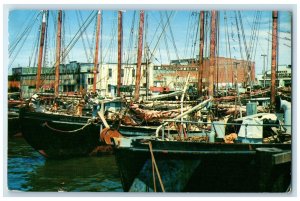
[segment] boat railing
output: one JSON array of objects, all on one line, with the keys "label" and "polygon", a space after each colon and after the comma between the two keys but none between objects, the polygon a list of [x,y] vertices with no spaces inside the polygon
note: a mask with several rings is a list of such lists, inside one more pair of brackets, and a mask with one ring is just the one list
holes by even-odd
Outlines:
[{"label": "boat railing", "polygon": [[281,124],[274,124],[270,123],[264,124],[260,124],[242,123],[230,123],[212,122],[195,121],[179,120],[164,120],[162,125],[156,130],[156,137],[159,137],[160,129],[162,133],[162,140],[166,139],[165,138],[165,130],[168,125],[172,123],[190,124],[199,125],[212,125],[212,129],[216,130],[215,126],[218,125],[223,125],[242,126],[240,127],[244,126],[245,130],[245,138],[247,138],[247,131],[249,126],[272,126],[276,127],[280,126],[285,127],[290,127],[293,125]]},{"label": "boat railing", "polygon": [[[209,104],[212,100],[212,98],[210,98],[200,103],[189,110],[183,113],[182,113],[173,119],[171,120],[178,120],[182,117],[186,115],[188,115],[188,114],[201,109],[209,105]],[[156,135],[158,138],[159,132],[159,131],[162,127],[167,126],[165,125],[169,123],[165,122],[156,129]]]}]

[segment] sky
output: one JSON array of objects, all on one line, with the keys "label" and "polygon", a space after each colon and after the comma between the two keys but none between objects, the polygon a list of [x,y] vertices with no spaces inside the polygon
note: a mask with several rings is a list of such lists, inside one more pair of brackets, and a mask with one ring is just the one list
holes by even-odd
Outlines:
[{"label": "sky", "polygon": [[[144,46],[147,45],[151,56],[151,61],[156,64],[168,64],[172,60],[176,59],[195,58],[199,53],[199,11],[185,10],[146,10],[145,15],[144,38]],[[260,55],[266,55],[265,65],[268,70],[271,66],[272,11],[240,11],[241,18],[244,31],[243,33],[240,22],[240,18],[236,18],[239,13],[235,11],[220,10],[219,13],[219,41],[218,56],[229,57],[239,59],[246,59],[246,55],[244,39],[245,39],[247,48],[252,47],[251,60],[255,62],[256,68],[256,74],[262,73],[264,57]],[[9,52],[9,61],[8,72],[11,72],[11,68],[18,67],[36,66],[37,60],[37,50],[39,39],[39,28],[42,18],[42,14],[41,10],[11,10],[9,13],[8,30]],[[95,43],[95,35],[96,15],[97,11],[93,10],[64,10],[63,25],[63,49],[70,46],[70,41],[75,41],[74,37],[77,32],[82,34],[72,48],[63,62],[75,61],[82,62],[93,62]],[[117,62],[117,33],[118,11],[114,10],[102,10],[101,37],[101,52],[98,59],[104,63]],[[125,63],[136,63],[139,13],[139,10],[123,10],[123,56],[122,61]],[[292,50],[291,25],[292,13],[279,10],[278,47],[278,65],[288,65],[292,63]],[[44,66],[52,67],[55,60],[55,51],[57,10],[49,10],[47,25],[46,56]],[[210,12],[207,12],[207,25],[205,29],[206,39],[208,45],[205,48],[204,56],[209,56]],[[91,19],[89,25],[85,31],[78,31],[80,26],[87,19]],[[236,20],[238,20],[239,28],[237,28]],[[87,18],[90,16],[94,16],[94,18]],[[254,33],[252,27],[256,28]]]}]

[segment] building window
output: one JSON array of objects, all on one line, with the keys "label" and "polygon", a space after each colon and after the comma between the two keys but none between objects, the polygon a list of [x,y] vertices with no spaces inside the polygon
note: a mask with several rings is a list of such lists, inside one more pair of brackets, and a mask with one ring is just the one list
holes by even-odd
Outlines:
[{"label": "building window", "polygon": [[112,69],[109,69],[109,76],[111,79],[112,75]]},{"label": "building window", "polygon": [[124,69],[121,69],[121,77],[124,77]]},{"label": "building window", "polygon": [[144,68],[143,73],[143,77],[146,77],[146,70]]},{"label": "building window", "polygon": [[132,77],[135,77],[135,69],[132,69]]},{"label": "building window", "polygon": [[63,91],[66,92],[74,92],[75,88],[75,86],[73,85],[63,85]]},{"label": "building window", "polygon": [[89,85],[93,84],[94,78],[88,78],[88,83]]}]

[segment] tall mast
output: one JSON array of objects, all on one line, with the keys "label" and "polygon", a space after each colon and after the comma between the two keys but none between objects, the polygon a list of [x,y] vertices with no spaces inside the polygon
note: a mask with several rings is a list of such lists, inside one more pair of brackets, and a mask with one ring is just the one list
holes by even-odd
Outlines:
[{"label": "tall mast", "polygon": [[137,61],[136,79],[135,82],[135,89],[134,100],[137,101],[139,100],[140,82],[141,74],[141,68],[142,56],[143,38],[144,19],[144,11],[140,11],[140,15],[139,30],[138,44]]},{"label": "tall mast", "polygon": [[216,11],[212,10],[214,11],[211,11],[211,25],[210,42],[210,62],[209,73],[209,77],[208,82],[209,80],[208,95],[209,97],[213,97],[214,93],[214,77],[215,59],[215,33],[216,15]]},{"label": "tall mast", "polygon": [[271,105],[274,105],[275,103],[275,92],[276,78],[277,54],[277,25],[278,11],[273,11],[272,15],[273,17],[272,41],[272,58],[271,75]]},{"label": "tall mast", "polygon": [[99,41],[100,30],[101,18],[101,11],[98,11],[97,22],[96,40],[95,50],[94,61],[94,72],[93,70],[94,74],[93,87],[93,91],[95,94],[96,90],[97,77],[98,67],[98,57]]},{"label": "tall mast", "polygon": [[122,28],[122,11],[118,11],[118,64],[117,81],[117,96],[120,97],[120,93],[121,79],[121,70],[122,54],[122,37],[123,33]]},{"label": "tall mast", "polygon": [[38,65],[37,73],[36,88],[37,93],[40,89],[41,79],[41,74],[42,62],[43,54],[45,33],[46,23],[46,12],[44,9],[43,11],[42,24],[40,38],[40,44],[39,48]]},{"label": "tall mast", "polygon": [[62,10],[59,10],[58,13],[57,34],[56,47],[56,55],[55,72],[55,96],[58,96],[59,92],[59,88],[60,68],[59,70],[60,65],[60,61],[61,43],[61,32],[62,14]]},{"label": "tall mast", "polygon": [[265,87],[265,78],[266,72],[265,63],[265,59],[267,55],[265,54],[261,54],[261,55],[263,58],[263,78],[264,82],[263,83],[263,87]]},{"label": "tall mast", "polygon": [[198,94],[201,95],[202,95],[202,86],[203,70],[203,56],[204,40],[204,11],[201,11],[200,14],[200,19],[199,17],[200,25],[200,41],[199,56],[199,60],[198,77]]}]

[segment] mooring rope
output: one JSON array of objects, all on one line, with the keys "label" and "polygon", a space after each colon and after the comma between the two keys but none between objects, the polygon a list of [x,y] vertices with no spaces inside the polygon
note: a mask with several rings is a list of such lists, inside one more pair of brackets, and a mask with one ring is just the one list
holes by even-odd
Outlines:
[{"label": "mooring rope", "polygon": [[[157,192],[156,187],[156,183],[155,170],[154,163],[152,159],[152,168],[153,182],[154,192]],[[149,145],[150,147],[150,144]]]},{"label": "mooring rope", "polygon": [[[156,171],[160,184],[161,187],[163,192],[165,192],[164,185],[163,185],[161,177],[156,163],[153,152],[152,147],[152,145],[150,141],[149,143],[149,147],[151,155],[152,161],[152,166],[154,165]],[[155,190],[156,192],[156,186],[154,183]],[[155,176],[153,173],[153,177],[155,177]],[[155,178],[154,181],[152,182],[155,182]],[[152,172],[154,173],[154,171]]]},{"label": "mooring rope", "polygon": [[89,119],[87,123],[88,124],[86,124],[82,127],[81,128],[70,131],[65,131],[57,129],[54,128],[47,124],[49,123],[46,122],[41,125],[44,126],[45,126],[50,129],[54,131],[65,133],[74,133],[82,130],[86,127],[90,125],[92,123]]}]

